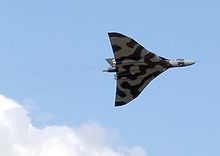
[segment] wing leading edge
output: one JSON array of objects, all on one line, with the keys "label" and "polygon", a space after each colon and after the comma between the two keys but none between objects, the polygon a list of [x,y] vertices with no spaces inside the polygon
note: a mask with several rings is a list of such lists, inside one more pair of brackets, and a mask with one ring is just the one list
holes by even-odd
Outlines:
[{"label": "wing leading edge", "polygon": [[126,104],[136,98],[150,82],[152,80],[160,74],[167,69],[167,62],[165,58],[158,56],[151,52],[146,49],[134,40],[124,35],[119,33],[112,32],[108,33],[115,59],[116,76],[117,82],[116,91],[115,106],[121,106]]}]

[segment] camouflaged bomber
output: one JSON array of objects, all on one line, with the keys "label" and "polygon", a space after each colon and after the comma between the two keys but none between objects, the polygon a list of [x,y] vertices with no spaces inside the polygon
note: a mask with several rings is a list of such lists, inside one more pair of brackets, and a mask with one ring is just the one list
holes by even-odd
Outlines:
[{"label": "camouflaged bomber", "polygon": [[114,58],[109,58],[105,60],[112,66],[107,69],[102,71],[107,72],[116,72],[115,78],[117,82],[116,91],[115,106],[121,106],[126,104],[136,98],[150,82],[160,74],[166,70],[173,67],[179,67],[188,66],[196,63],[193,61],[181,59],[167,59],[159,56],[149,51],[142,46],[134,40],[122,34],[114,32],[110,32],[112,33],[108,33],[114,55]]}]

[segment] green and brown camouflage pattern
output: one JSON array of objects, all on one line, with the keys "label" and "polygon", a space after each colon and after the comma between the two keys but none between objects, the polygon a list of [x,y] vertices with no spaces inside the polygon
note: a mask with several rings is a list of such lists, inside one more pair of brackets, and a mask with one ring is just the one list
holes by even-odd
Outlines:
[{"label": "green and brown camouflage pattern", "polygon": [[112,33],[108,33],[112,48],[114,54],[114,58],[109,58],[105,60],[112,66],[107,69],[102,71],[109,72],[116,72],[116,76],[117,84],[116,91],[115,106],[121,106],[126,104],[137,97],[150,82],[160,74],[166,70],[172,67],[180,67],[187,66],[191,65],[195,63],[194,61],[181,59],[176,59],[170,60],[159,56],[149,51],[142,46],[133,39],[126,36],[122,34],[114,32],[110,32]]}]

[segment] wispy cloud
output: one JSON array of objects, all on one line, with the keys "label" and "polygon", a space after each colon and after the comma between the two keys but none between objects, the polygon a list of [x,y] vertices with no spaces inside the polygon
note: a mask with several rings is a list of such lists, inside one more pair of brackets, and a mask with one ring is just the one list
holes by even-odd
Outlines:
[{"label": "wispy cloud", "polygon": [[53,125],[54,126],[47,126],[43,128],[37,128],[32,125],[30,117],[28,116],[28,112],[23,106],[18,104],[17,102],[2,95],[0,95],[0,148],[1,156],[58,156],[62,155],[67,156],[146,156],[146,153],[143,148],[139,146],[135,146],[130,148],[122,146],[115,140],[110,138],[115,137],[115,135],[95,122],[82,124],[80,127],[73,128],[73,127]]}]

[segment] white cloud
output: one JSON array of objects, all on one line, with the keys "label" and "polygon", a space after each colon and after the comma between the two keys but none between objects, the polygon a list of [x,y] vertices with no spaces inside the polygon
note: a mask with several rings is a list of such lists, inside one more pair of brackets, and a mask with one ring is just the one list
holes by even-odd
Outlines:
[{"label": "white cloud", "polygon": [[131,148],[126,147],[120,148],[120,144],[112,146],[116,141],[113,143],[111,138],[116,136],[96,123],[87,123],[78,128],[74,128],[66,126],[56,126],[58,125],[43,127],[45,128],[37,128],[32,125],[31,120],[28,115],[28,111],[24,107],[20,105],[16,102],[0,94],[0,155],[3,156],[61,156],[59,155],[68,156],[146,156],[146,153],[141,146],[135,146]]}]

